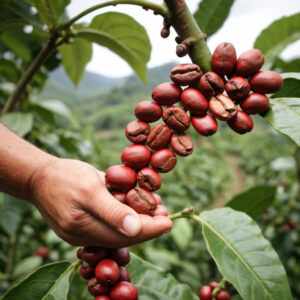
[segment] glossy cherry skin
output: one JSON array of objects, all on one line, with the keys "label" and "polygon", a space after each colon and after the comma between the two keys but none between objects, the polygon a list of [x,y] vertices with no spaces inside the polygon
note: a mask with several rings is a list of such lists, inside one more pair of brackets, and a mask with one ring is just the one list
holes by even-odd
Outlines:
[{"label": "glossy cherry skin", "polygon": [[200,134],[204,136],[209,136],[217,132],[218,126],[218,125],[216,121],[210,114],[207,114],[203,116],[192,116],[191,121],[192,119],[192,124],[196,131]]},{"label": "glossy cherry skin", "polygon": [[127,265],[130,261],[130,253],[128,249],[129,248],[121,248],[117,249],[111,249],[109,255],[109,257],[115,261],[119,266],[123,266]]},{"label": "glossy cherry skin", "polygon": [[175,85],[174,83],[167,82],[165,83],[159,84],[159,85],[155,87],[152,93],[152,97],[154,101],[161,105],[171,105],[179,101],[180,100],[181,88]]},{"label": "glossy cherry skin", "polygon": [[269,106],[269,101],[268,97],[262,94],[256,93],[252,93],[240,103],[240,105],[244,112],[245,112],[248,114],[257,114],[262,113],[267,110],[267,109]]},{"label": "glossy cherry skin", "polygon": [[104,259],[98,263],[95,269],[95,275],[98,281],[104,286],[110,286],[114,284],[118,281],[119,277],[119,267],[117,263],[114,260],[110,259]]},{"label": "glossy cherry skin", "polygon": [[230,294],[226,291],[222,290],[219,292],[218,293],[216,297],[216,300],[229,300],[231,299]]},{"label": "glossy cherry skin", "polygon": [[210,287],[211,286],[203,286],[200,290],[198,295],[200,299],[201,300],[211,300],[212,298],[212,291]]},{"label": "glossy cherry skin", "polygon": [[108,250],[106,248],[98,247],[85,247],[84,246],[83,251],[81,258],[82,260],[87,262],[89,265],[94,266],[100,261],[105,258],[106,258],[108,254]]},{"label": "glossy cherry skin", "polygon": [[247,114],[244,112],[240,110],[238,110],[238,112],[236,116],[232,119],[228,120],[227,123],[231,129],[240,134],[243,134],[252,130],[253,126],[253,121],[251,117]]},{"label": "glossy cherry skin", "polygon": [[96,277],[92,277],[88,283],[88,289],[90,293],[94,296],[103,295],[108,295],[109,291],[108,287],[106,287],[100,284]]},{"label": "glossy cherry skin", "polygon": [[160,105],[153,101],[143,101],[139,103],[138,103],[135,108],[135,115],[139,120],[150,123],[159,120],[161,116],[163,111]]},{"label": "glossy cherry skin", "polygon": [[149,149],[146,146],[142,145],[130,145],[123,150],[121,156],[122,163],[126,166],[135,169],[140,169],[147,166],[148,165],[150,161],[151,153]]},{"label": "glossy cherry skin", "polygon": [[110,293],[110,296],[111,300],[137,300],[138,296],[138,291],[136,287],[132,284],[128,282],[124,281],[123,281],[121,282],[120,282],[113,287]]}]

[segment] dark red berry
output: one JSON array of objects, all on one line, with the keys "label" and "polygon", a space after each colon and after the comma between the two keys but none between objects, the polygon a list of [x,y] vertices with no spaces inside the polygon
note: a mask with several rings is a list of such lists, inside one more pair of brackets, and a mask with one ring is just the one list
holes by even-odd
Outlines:
[{"label": "dark red berry", "polygon": [[122,163],[126,166],[135,169],[139,169],[145,167],[149,164],[150,160],[151,154],[150,150],[145,146],[143,145],[130,145],[123,150],[121,156]]},{"label": "dark red berry", "polygon": [[130,274],[128,270],[125,267],[121,266],[119,271],[120,271],[119,281],[124,281],[131,282]]},{"label": "dark red berry", "polygon": [[267,110],[267,109],[269,106],[269,101],[268,97],[262,94],[256,93],[252,93],[240,103],[240,105],[244,112],[245,112],[248,114],[257,114],[262,113]]},{"label": "dark red berry", "polygon": [[204,95],[197,90],[192,88],[187,88],[182,92],[181,96],[181,100],[185,108],[190,111],[192,115],[205,115],[208,109],[208,102]]},{"label": "dark red berry", "polygon": [[256,73],[251,77],[250,82],[251,89],[255,92],[263,94],[275,93],[276,91],[280,90],[283,84],[283,80],[281,76],[277,73],[273,71],[260,71]]},{"label": "dark red berry", "polygon": [[114,260],[119,266],[123,266],[127,265],[130,261],[130,253],[128,249],[129,248],[121,248],[117,249],[111,249],[109,254],[110,258]]},{"label": "dark red berry", "polygon": [[237,115],[233,118],[227,121],[227,123],[231,129],[240,134],[243,134],[252,130],[253,126],[253,121],[251,117],[247,114],[244,112],[240,110],[239,109]]},{"label": "dark red berry", "polygon": [[88,262],[83,261],[81,266],[80,271],[81,276],[85,279],[92,279],[90,278],[94,277],[95,271],[94,267],[93,267],[87,263]]},{"label": "dark red berry", "polygon": [[98,263],[95,269],[95,273],[96,277],[101,284],[105,286],[110,286],[114,284],[118,281],[119,277],[119,267],[118,265],[114,260],[110,259],[104,259]]},{"label": "dark red berry", "polygon": [[231,298],[229,293],[227,291],[221,290],[216,296],[216,300],[230,300],[230,298]]},{"label": "dark red berry", "polygon": [[138,291],[136,287],[132,284],[128,282],[124,281],[123,281],[121,282],[120,282],[113,287],[110,293],[110,296],[111,300],[137,300],[138,295]]},{"label": "dark red berry", "polygon": [[174,83],[167,82],[159,85],[154,88],[152,95],[153,100],[157,102],[158,104],[163,105],[171,105],[179,101],[180,100],[181,88],[175,85]]},{"label": "dark red berry", "polygon": [[192,116],[191,120],[193,126],[198,133],[204,136],[208,136],[213,134],[216,133],[217,129],[218,129],[218,125],[216,121],[210,114],[207,114],[203,116]]},{"label": "dark red berry", "polygon": [[99,295],[101,296],[97,296],[93,299],[96,300],[110,300],[112,299],[105,295]]},{"label": "dark red berry", "polygon": [[215,281],[213,281],[209,283],[209,285],[212,290],[213,291],[217,286],[218,288],[219,283]]},{"label": "dark red berry", "polygon": [[264,57],[261,51],[257,49],[253,49],[246,51],[239,56],[237,60],[235,71],[239,76],[247,77],[253,74],[258,71],[262,66],[264,63]]},{"label": "dark red berry", "polygon": [[200,290],[198,295],[200,299],[201,300],[211,300],[212,298],[212,291],[210,287],[211,286],[203,286]]},{"label": "dark red berry", "polygon": [[106,248],[98,247],[85,247],[83,248],[82,257],[81,255],[82,260],[87,262],[89,265],[94,266],[100,261],[107,257],[108,253],[108,251]]},{"label": "dark red berry", "polygon": [[81,259],[83,251],[83,248],[79,248],[77,251],[77,255],[76,253],[78,259]]},{"label": "dark red berry", "polygon": [[160,105],[152,101],[143,101],[139,103],[138,103],[135,108],[135,115],[139,120],[150,123],[159,120],[161,116],[163,111]]},{"label": "dark red berry", "polygon": [[88,289],[90,293],[94,296],[103,295],[108,295],[109,291],[109,288],[104,286],[100,284],[96,277],[94,277],[90,279],[88,283]]}]

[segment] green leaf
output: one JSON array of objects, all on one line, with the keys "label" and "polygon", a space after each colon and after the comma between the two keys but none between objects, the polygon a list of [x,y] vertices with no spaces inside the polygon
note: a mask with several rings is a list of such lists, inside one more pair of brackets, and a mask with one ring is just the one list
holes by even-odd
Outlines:
[{"label": "green leaf", "polygon": [[220,29],[227,18],[230,12],[230,10],[235,0],[202,0],[199,5],[198,10],[195,12],[194,17],[201,30],[209,37],[211,36]]},{"label": "green leaf", "polygon": [[185,250],[188,247],[191,240],[193,236],[193,232],[192,227],[190,223],[187,219],[179,219],[175,222],[171,232],[170,235],[175,242],[181,250]]},{"label": "green leaf", "polygon": [[270,107],[268,111],[264,114],[264,118],[274,129],[290,138],[300,147],[300,98],[270,98]]},{"label": "green leaf", "polygon": [[21,261],[14,269],[12,277],[17,279],[18,278],[22,275],[27,274],[30,272],[34,271],[37,268],[42,264],[42,258],[38,256],[31,256],[21,260]]},{"label": "green leaf", "polygon": [[225,280],[233,284],[243,299],[260,300],[291,300],[292,298],[285,271],[277,254],[269,242],[263,236],[260,229],[254,221],[244,213],[235,211],[230,208],[221,208],[203,212],[197,218],[202,224],[202,232],[209,251],[216,263],[220,272],[223,276]]},{"label": "green leaf", "polygon": [[20,136],[23,137],[31,131],[33,124],[33,115],[29,113],[25,113],[15,112],[14,113],[10,113],[6,114],[1,117],[0,116],[0,121],[6,126]]},{"label": "green leaf", "polygon": [[283,98],[292,97],[296,97],[300,98],[300,73],[285,73],[280,75],[284,78],[284,83],[281,89],[276,93],[272,95],[272,98],[280,98],[285,97]]},{"label": "green leaf", "polygon": [[64,44],[58,48],[62,56],[62,63],[68,75],[73,82],[76,87],[81,79],[86,65],[90,60],[92,56],[92,47],[91,42],[81,38],[75,38],[73,43],[68,44]]},{"label": "green leaf", "polygon": [[146,81],[146,63],[149,61],[151,52],[151,44],[145,28],[137,22],[131,17],[125,14],[113,12],[109,12],[97,16],[93,19],[88,29],[82,29],[77,31],[78,36],[82,37],[90,41],[95,42],[102,46],[106,47],[120,56],[127,62],[144,82]]},{"label": "green leaf", "polygon": [[233,209],[241,211],[246,213],[253,218],[260,216],[270,205],[273,201],[276,193],[276,187],[268,186],[255,186],[233,197],[225,206],[230,207]]},{"label": "green leaf", "polygon": [[89,299],[90,295],[87,288],[87,284],[86,280],[82,278],[79,272],[74,272],[71,277],[71,281],[70,285],[69,294],[67,299],[70,300],[85,300]]},{"label": "green leaf", "polygon": [[269,69],[274,59],[290,44],[300,39],[300,12],[291,16],[285,17],[275,21],[269,26],[260,33],[255,42],[254,47],[261,50],[265,57],[265,64],[264,68]]},{"label": "green leaf", "polygon": [[13,235],[18,229],[21,224],[23,217],[29,208],[30,207],[28,203],[19,199],[12,197],[12,196],[1,193],[0,194],[0,227],[9,235]]},{"label": "green leaf", "polygon": [[[40,268],[15,285],[4,294],[2,300],[15,300],[20,299],[24,300],[43,299],[61,300],[66,299],[64,292],[61,297],[55,298],[51,298],[47,297],[54,291],[55,292],[61,281],[66,274],[68,276],[69,272],[68,268],[71,263],[63,261],[61,262],[57,262],[40,267]],[[54,295],[57,296],[57,294]]]},{"label": "green leaf", "polygon": [[280,70],[280,73],[285,72],[299,72],[300,70],[300,58],[296,58],[289,61],[285,61],[279,58],[278,59],[277,58],[272,66],[272,70]]},{"label": "green leaf", "polygon": [[131,253],[131,260],[130,264],[126,267],[129,271],[131,276],[132,282],[135,284],[139,291],[139,299],[142,300],[196,300],[199,298],[193,294],[189,287],[185,284],[179,283],[172,275],[167,273],[160,268],[150,263],[143,260],[137,256]]},{"label": "green leaf", "polygon": [[70,2],[70,0],[25,0],[29,3],[36,8],[39,14],[41,19],[49,28],[50,29],[56,28],[61,22],[61,17],[62,17],[66,7]]}]

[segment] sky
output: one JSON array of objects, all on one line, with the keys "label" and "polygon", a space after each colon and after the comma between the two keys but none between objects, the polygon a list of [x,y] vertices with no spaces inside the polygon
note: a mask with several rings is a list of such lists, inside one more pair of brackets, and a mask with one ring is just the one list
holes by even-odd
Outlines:
[{"label": "sky", "polygon": [[[300,0],[235,0],[229,15],[222,28],[208,40],[208,46],[212,52],[220,42],[230,42],[234,44],[238,55],[247,50],[253,48],[254,42],[261,30],[269,26],[274,20],[300,12]],[[162,18],[159,16],[154,16],[151,10],[147,12],[140,7],[129,5],[120,5],[116,7],[110,7],[99,10],[88,15],[81,19],[81,21],[90,22],[94,16],[107,11],[116,11],[126,13],[133,17],[146,28],[152,45],[152,52],[148,67],[154,67],[171,61],[190,62],[188,57],[179,59],[175,53],[176,44],[174,39],[177,36],[172,28],[169,38],[163,40],[160,36],[160,32],[162,27]],[[132,70],[128,64],[122,59],[106,48],[97,45],[93,45],[93,57],[87,67],[87,70],[111,77],[120,77],[132,74]],[[71,18],[89,7],[105,1],[93,0],[72,0],[68,8],[68,13]],[[289,59],[299,56],[300,52],[300,40],[287,48],[282,54],[283,59]],[[192,12],[196,11],[200,0],[185,0]],[[161,0],[152,0],[152,2],[161,3]]]}]

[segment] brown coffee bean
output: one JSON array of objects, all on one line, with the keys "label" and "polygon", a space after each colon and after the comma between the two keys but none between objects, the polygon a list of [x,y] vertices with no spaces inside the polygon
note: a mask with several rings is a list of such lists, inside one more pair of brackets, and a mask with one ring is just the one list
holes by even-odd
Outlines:
[{"label": "brown coffee bean", "polygon": [[170,143],[172,148],[177,155],[182,156],[187,156],[193,153],[193,143],[191,139],[187,134],[183,133],[173,133],[171,137]]},{"label": "brown coffee bean", "polygon": [[175,85],[174,83],[167,82],[165,83],[159,84],[159,85],[155,87],[152,93],[152,97],[154,101],[161,105],[172,105],[180,100],[181,88]]},{"label": "brown coffee bean", "polygon": [[154,170],[158,172],[164,173],[168,172],[174,168],[176,164],[177,160],[175,155],[171,150],[167,149],[162,149],[157,151],[152,155],[150,163]]},{"label": "brown coffee bean", "polygon": [[136,174],[134,170],[128,167],[120,165],[116,165],[108,168],[105,175],[107,187],[115,189],[118,191],[126,192],[131,189],[136,185]]},{"label": "brown coffee bean", "polygon": [[212,67],[215,72],[222,76],[231,74],[234,70],[237,58],[236,55],[236,51],[234,47],[231,43],[224,42],[220,44],[219,44],[215,50],[212,57]]},{"label": "brown coffee bean", "polygon": [[113,192],[112,195],[118,200],[122,203],[125,204],[126,202],[126,193],[118,192]]},{"label": "brown coffee bean", "polygon": [[246,79],[242,77],[238,76],[234,76],[236,77],[233,77],[229,80],[228,81],[225,86],[226,92],[231,99],[237,102],[238,102],[243,99],[249,94],[250,90],[250,85]]},{"label": "brown coffee bean", "polygon": [[150,161],[151,153],[149,149],[146,146],[142,145],[130,145],[123,150],[121,156],[121,160],[124,165],[131,168],[136,169],[140,169],[147,166],[148,165]]},{"label": "brown coffee bean", "polygon": [[137,144],[141,144],[145,142],[150,131],[150,125],[145,122],[138,120],[137,120],[130,122],[126,127],[125,132],[127,139],[133,143]]},{"label": "brown coffee bean", "polygon": [[204,95],[197,90],[192,88],[187,88],[182,92],[181,96],[181,100],[185,108],[190,111],[192,115],[205,115],[208,109],[208,102]]},{"label": "brown coffee bean", "polygon": [[242,101],[240,105],[244,112],[248,114],[257,114],[262,113],[267,110],[267,109],[269,106],[269,101],[268,97],[262,94],[256,93],[252,93],[246,98]]},{"label": "brown coffee bean", "polygon": [[151,192],[158,190],[160,187],[162,182],[161,179],[160,175],[155,171],[152,169],[147,167],[140,170],[137,174],[137,181],[141,188]]},{"label": "brown coffee bean", "polygon": [[213,115],[217,118],[221,120],[228,120],[234,117],[237,113],[237,108],[233,101],[230,98],[223,94],[219,94],[214,97],[212,97],[209,103],[209,109]]},{"label": "brown coffee bean", "polygon": [[237,60],[235,71],[238,75],[245,77],[247,77],[251,75],[260,70],[260,69],[264,63],[264,56],[260,50],[256,49],[252,49],[247,51],[246,51],[239,56]]},{"label": "brown coffee bean", "polygon": [[191,120],[193,126],[198,133],[204,136],[209,136],[217,132],[218,126],[217,122],[216,121],[210,114],[207,114],[203,116],[192,116]]},{"label": "brown coffee bean", "polygon": [[251,77],[250,82],[251,89],[255,92],[263,94],[275,93],[276,91],[280,90],[283,84],[283,80],[281,76],[277,72],[271,71],[260,71],[256,73]]},{"label": "brown coffee bean", "polygon": [[171,106],[167,108],[166,108],[162,116],[163,120],[170,128],[179,132],[183,132],[190,127],[190,119],[186,112],[181,108],[177,106]]},{"label": "brown coffee bean", "polygon": [[235,117],[227,121],[227,123],[231,129],[240,134],[243,134],[252,130],[253,126],[253,121],[251,117],[247,114],[244,112],[240,110],[238,110],[238,112]]},{"label": "brown coffee bean", "polygon": [[199,66],[195,64],[188,63],[186,64],[181,64],[176,66],[171,70],[170,77],[173,82],[178,85],[185,86],[185,85],[189,85],[196,82],[200,79],[201,74],[201,70]]},{"label": "brown coffee bean", "polygon": [[138,103],[135,108],[135,115],[139,120],[150,123],[159,120],[161,116],[163,111],[160,105],[153,101],[143,101],[139,103]]},{"label": "brown coffee bean", "polygon": [[155,197],[149,192],[141,188],[134,188],[129,191],[126,196],[126,200],[127,204],[137,212],[141,214],[144,214],[151,215],[156,208],[157,206]]},{"label": "brown coffee bean", "polygon": [[200,79],[200,83],[199,88],[200,86],[200,91],[207,97],[209,98],[217,94],[219,94],[223,92],[225,88],[225,86],[223,80],[217,73],[213,72],[206,72]]},{"label": "brown coffee bean", "polygon": [[164,148],[168,143],[170,139],[171,135],[171,129],[167,126],[164,124],[157,124],[151,131],[148,136],[147,139],[147,143],[150,148],[154,150],[156,150]]}]

